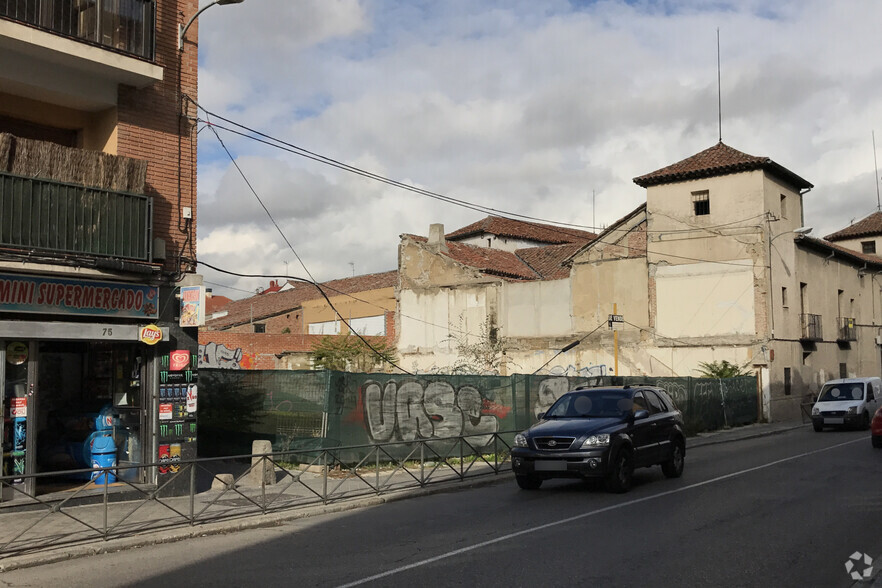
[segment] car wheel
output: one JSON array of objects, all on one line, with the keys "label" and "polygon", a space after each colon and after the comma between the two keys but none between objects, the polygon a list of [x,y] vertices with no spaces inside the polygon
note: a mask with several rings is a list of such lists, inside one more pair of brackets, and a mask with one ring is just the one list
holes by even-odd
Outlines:
[{"label": "car wheel", "polygon": [[862,421],[862,430],[868,430],[870,427],[870,417],[868,412],[864,410]]},{"label": "car wheel", "polygon": [[685,449],[681,440],[673,441],[671,458],[667,461],[662,463],[661,466],[664,475],[669,478],[677,478],[681,476],[684,468],[685,458]]},{"label": "car wheel", "polygon": [[611,470],[606,480],[606,486],[609,491],[617,493],[623,493],[628,491],[631,485],[634,467],[633,462],[633,456],[631,450],[626,448],[622,448],[617,453]]},{"label": "car wheel", "polygon": [[882,448],[882,436],[872,436],[871,438],[872,442],[872,446],[875,448]]},{"label": "car wheel", "polygon": [[526,490],[534,490],[539,489],[542,483],[542,479],[533,476],[523,475],[517,475],[516,478],[517,483],[520,488]]},{"label": "car wheel", "polygon": [[823,426],[822,424],[814,423],[813,426],[815,432],[820,432],[823,430]]}]

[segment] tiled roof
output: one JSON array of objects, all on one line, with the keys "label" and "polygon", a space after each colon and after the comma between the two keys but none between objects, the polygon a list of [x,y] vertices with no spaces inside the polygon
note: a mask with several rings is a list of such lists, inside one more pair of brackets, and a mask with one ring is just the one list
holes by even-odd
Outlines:
[{"label": "tiled roof", "polygon": [[715,145],[683,160],[645,175],[634,178],[633,181],[640,186],[645,188],[656,185],[762,169],[779,176],[798,189],[812,188],[812,184],[766,157],[749,155],[720,142]]},{"label": "tiled roof", "polygon": [[563,266],[564,262],[586,245],[579,243],[538,247],[519,249],[514,254],[522,260],[540,275],[542,279],[551,280],[568,278],[570,274],[570,268]]},{"label": "tiled roof", "polygon": [[[228,314],[207,322],[206,326],[211,329],[221,329],[255,320],[261,320],[299,307],[304,302],[322,297],[319,291],[311,284],[296,282],[291,289],[273,293],[253,296],[248,298],[230,302],[224,309]],[[341,294],[350,294],[397,286],[398,270],[351,277],[320,283],[321,287],[329,297]]]},{"label": "tiled roof", "polygon": [[825,237],[826,241],[836,241],[867,236],[882,235],[882,212],[875,212],[865,218],[843,229]]},{"label": "tiled roof", "polygon": [[[507,251],[458,243],[454,241],[446,241],[448,251],[440,253],[462,264],[473,268],[490,275],[497,275],[504,278],[519,280],[532,280],[541,279],[540,274],[532,269],[513,253]],[[407,234],[402,236],[423,243],[427,243],[427,237]]]},{"label": "tiled roof", "polygon": [[839,257],[851,258],[856,262],[862,262],[868,264],[872,264],[877,267],[882,267],[882,257],[875,255],[862,253],[828,241],[803,235],[798,235],[794,238],[797,243],[815,247],[815,248],[833,252]]},{"label": "tiled roof", "polygon": [[219,311],[233,300],[225,296],[214,295],[206,299],[206,310],[205,308],[206,315],[209,315]]},{"label": "tiled roof", "polygon": [[456,241],[473,236],[483,234],[491,234],[499,237],[523,239],[550,244],[581,243],[594,239],[596,234],[571,228],[539,223],[522,221],[496,216],[489,216],[477,222],[447,234],[445,238],[449,241]]}]

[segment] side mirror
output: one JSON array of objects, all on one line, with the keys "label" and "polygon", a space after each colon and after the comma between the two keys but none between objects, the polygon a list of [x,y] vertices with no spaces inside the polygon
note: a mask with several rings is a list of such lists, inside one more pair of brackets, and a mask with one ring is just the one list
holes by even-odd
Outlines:
[{"label": "side mirror", "polygon": [[537,414],[537,420],[541,420],[544,418],[545,414],[545,412],[541,412]]},{"label": "side mirror", "polygon": [[641,410],[636,411],[634,414],[634,419],[635,421],[645,419],[649,417],[649,412],[646,410],[641,409]]}]

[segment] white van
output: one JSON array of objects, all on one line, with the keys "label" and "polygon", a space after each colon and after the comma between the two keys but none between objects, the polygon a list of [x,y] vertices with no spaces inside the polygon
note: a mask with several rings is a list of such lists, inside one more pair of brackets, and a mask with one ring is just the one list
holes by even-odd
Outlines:
[{"label": "white van", "polygon": [[826,426],[846,426],[865,429],[869,427],[871,419],[879,405],[882,394],[882,379],[875,377],[867,378],[853,378],[832,380],[825,383],[812,409],[812,419],[814,430],[819,432]]}]

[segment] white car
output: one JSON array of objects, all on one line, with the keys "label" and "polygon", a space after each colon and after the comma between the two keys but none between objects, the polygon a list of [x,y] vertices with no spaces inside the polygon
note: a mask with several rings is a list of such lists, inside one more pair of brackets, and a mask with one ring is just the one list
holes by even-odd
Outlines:
[{"label": "white car", "polygon": [[832,380],[825,383],[812,409],[812,419],[814,430],[820,432],[826,426],[846,426],[865,429],[869,427],[872,416],[879,406],[882,389],[882,379],[875,377],[853,378]]}]

